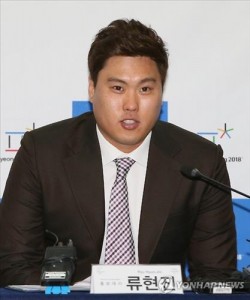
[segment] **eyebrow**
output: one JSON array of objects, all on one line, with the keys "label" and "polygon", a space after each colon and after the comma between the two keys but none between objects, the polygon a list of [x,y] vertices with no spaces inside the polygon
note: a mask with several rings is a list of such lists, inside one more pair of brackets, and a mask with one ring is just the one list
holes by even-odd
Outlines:
[{"label": "eyebrow", "polygon": [[110,77],[110,79],[109,77],[107,81],[110,82],[117,82],[121,83],[126,84],[126,81],[120,79],[115,77]]},{"label": "eyebrow", "polygon": [[[119,83],[126,84],[128,83],[124,80],[114,77],[109,77],[107,81],[110,82],[115,82]],[[138,83],[142,84],[147,82],[151,82],[155,83],[156,81],[156,79],[152,77],[147,77],[143,79]]]}]

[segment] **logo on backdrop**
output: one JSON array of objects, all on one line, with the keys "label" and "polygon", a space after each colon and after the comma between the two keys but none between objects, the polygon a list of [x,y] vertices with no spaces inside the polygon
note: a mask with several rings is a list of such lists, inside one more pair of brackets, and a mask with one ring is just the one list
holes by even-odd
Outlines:
[{"label": "logo on backdrop", "polygon": [[235,130],[233,128],[229,128],[228,130],[228,127],[226,123],[224,123],[224,127],[222,128],[218,128],[217,131],[199,132],[196,133],[199,135],[205,137],[214,143],[218,142],[217,141],[216,138],[222,139],[226,138],[231,139],[231,131]]},{"label": "logo on backdrop", "polygon": [[218,129],[221,133],[220,138],[222,139],[224,136],[230,138],[231,140],[231,137],[229,133],[231,131],[235,129],[232,128],[228,129],[227,126],[226,122],[224,125],[224,129],[222,129],[218,128]]},{"label": "logo on backdrop", "polygon": [[12,154],[13,155],[4,157],[0,157],[0,162],[12,162],[16,153],[18,150],[19,149],[21,140],[26,131],[30,131],[34,129],[35,129],[35,123],[33,123],[31,127],[25,128],[25,131],[8,131],[4,132],[5,138],[6,136],[5,142],[6,140],[4,151],[3,149],[4,152]]},{"label": "logo on backdrop", "polygon": [[7,146],[5,150],[5,152],[17,152],[19,148],[20,144],[20,142],[22,138],[26,131],[30,131],[35,129],[35,123],[33,123],[32,126],[32,128],[25,128],[25,131],[6,131],[5,134],[7,138]]},{"label": "logo on backdrop", "polygon": [[[206,138],[214,143],[219,143],[220,140],[229,140],[233,138],[233,134],[234,128],[230,127],[229,127],[227,123],[224,123],[224,126],[222,126],[219,128],[217,128],[217,131],[197,132],[197,134]],[[225,157],[226,162],[229,163],[241,163],[243,159],[243,156],[228,156],[230,157]]]}]

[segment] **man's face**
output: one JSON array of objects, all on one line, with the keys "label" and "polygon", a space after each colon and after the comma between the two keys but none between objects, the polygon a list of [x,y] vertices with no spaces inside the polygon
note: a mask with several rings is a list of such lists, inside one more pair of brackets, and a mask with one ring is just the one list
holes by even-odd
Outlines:
[{"label": "man's face", "polygon": [[137,57],[115,56],[107,60],[102,70],[99,72],[96,87],[91,79],[89,81],[89,97],[93,105],[93,109],[97,124],[99,129],[105,138],[114,146],[123,152],[128,153],[134,150],[142,143],[144,139],[151,130],[159,116],[162,100],[162,89],[161,78],[156,63],[148,57]]}]

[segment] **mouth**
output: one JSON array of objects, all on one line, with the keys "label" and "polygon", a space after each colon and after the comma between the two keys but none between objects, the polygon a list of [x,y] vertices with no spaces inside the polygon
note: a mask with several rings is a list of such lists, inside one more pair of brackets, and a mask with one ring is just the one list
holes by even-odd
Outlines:
[{"label": "mouth", "polygon": [[139,125],[139,121],[138,121],[134,119],[125,119],[120,122],[122,127],[127,130],[131,130],[136,129]]}]

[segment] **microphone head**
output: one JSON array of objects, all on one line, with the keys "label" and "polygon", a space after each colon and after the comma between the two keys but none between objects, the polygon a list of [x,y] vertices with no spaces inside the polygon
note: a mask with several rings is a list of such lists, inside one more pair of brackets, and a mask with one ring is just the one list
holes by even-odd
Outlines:
[{"label": "microphone head", "polygon": [[200,171],[196,168],[191,167],[187,166],[182,166],[180,170],[183,175],[190,178],[194,179],[195,178],[200,178],[201,176],[201,175]]}]

